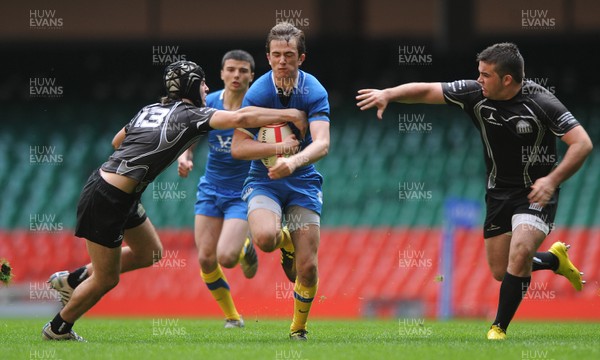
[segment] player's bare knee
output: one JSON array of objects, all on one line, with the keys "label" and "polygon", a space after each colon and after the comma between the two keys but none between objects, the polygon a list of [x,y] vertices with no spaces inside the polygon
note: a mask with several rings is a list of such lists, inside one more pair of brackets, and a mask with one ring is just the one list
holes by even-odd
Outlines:
[{"label": "player's bare knee", "polygon": [[509,260],[509,267],[515,267],[522,268],[527,266],[531,266],[532,257],[526,249],[520,249],[519,251],[515,251],[510,253]]},{"label": "player's bare knee", "polygon": [[271,239],[272,240],[261,241],[257,241],[256,244],[257,246],[261,251],[269,253],[274,251],[276,249],[274,241]]},{"label": "player's bare knee", "polygon": [[213,250],[211,249],[205,249],[201,247],[199,247],[198,252],[198,263],[201,265],[205,265],[214,264],[217,260],[217,256]]},{"label": "player's bare knee", "polygon": [[273,252],[276,248],[276,236],[272,233],[267,231],[265,232],[261,232],[253,233],[252,236],[253,241],[259,248],[261,250],[265,252]]},{"label": "player's bare knee", "polygon": [[302,284],[308,284],[308,286],[312,286],[316,283],[318,275],[318,267],[316,262],[309,261],[311,262],[301,262],[296,263],[297,275],[299,279]]},{"label": "player's bare knee", "polygon": [[218,254],[217,258],[220,265],[226,268],[232,268],[236,266],[239,260],[239,253],[226,253],[224,254]]}]

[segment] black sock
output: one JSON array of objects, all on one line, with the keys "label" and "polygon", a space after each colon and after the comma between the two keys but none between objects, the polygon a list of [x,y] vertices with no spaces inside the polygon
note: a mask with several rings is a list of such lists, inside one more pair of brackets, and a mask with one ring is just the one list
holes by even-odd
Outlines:
[{"label": "black sock", "polygon": [[70,286],[74,289],[75,288],[88,277],[87,271],[87,267],[83,266],[75,270],[68,275],[67,281],[69,285]]},{"label": "black sock", "polygon": [[56,334],[65,334],[70,332],[72,328],[73,324],[74,323],[69,323],[64,320],[60,315],[60,313],[59,312],[51,322],[51,327],[52,331]]},{"label": "black sock", "polygon": [[506,272],[500,288],[498,308],[496,318],[493,323],[506,331],[507,328],[518,308],[522,299],[526,293],[531,280],[531,276],[525,277],[518,277]]},{"label": "black sock", "polygon": [[558,258],[553,254],[549,252],[536,252],[533,259],[532,271],[545,270],[549,270],[556,271],[559,265]]}]

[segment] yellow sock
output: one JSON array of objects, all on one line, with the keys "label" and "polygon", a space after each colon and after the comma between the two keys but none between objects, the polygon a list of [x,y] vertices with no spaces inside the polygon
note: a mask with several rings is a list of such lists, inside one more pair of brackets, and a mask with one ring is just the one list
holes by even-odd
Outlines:
[{"label": "yellow sock", "polygon": [[280,232],[281,234],[279,243],[276,246],[276,248],[283,248],[288,252],[293,252],[295,251],[292,240],[291,239],[291,235],[287,227],[283,227],[281,231]]},{"label": "yellow sock", "polygon": [[302,329],[306,329],[307,325],[307,321],[310,309],[315,295],[317,291],[318,285],[318,280],[317,284],[311,287],[307,287],[299,283],[297,278],[294,289],[294,313],[293,320],[289,331],[293,332]]},{"label": "yellow sock", "polygon": [[216,270],[210,273],[206,274],[200,271],[202,279],[206,284],[209,290],[228,320],[240,320],[240,316],[235,307],[230,291],[229,285],[225,276],[219,264],[216,269]]}]

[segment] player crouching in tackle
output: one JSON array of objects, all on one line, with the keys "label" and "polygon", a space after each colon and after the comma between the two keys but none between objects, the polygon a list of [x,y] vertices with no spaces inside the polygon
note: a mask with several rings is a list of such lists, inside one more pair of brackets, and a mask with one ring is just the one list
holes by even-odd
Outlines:
[{"label": "player crouching in tackle", "polygon": [[[376,106],[380,120],[389,102],[457,105],[466,112],[480,133],[484,147],[487,173],[486,214],[484,233],[487,260],[494,278],[501,282],[497,315],[487,335],[489,340],[506,339],[506,330],[530,284],[532,271],[551,270],[566,277],[578,292],[584,283],[579,271],[571,262],[567,254],[568,246],[561,242],[554,243],[547,252],[536,252],[552,228],[558,202],[559,186],[577,171],[592,150],[592,142],[584,129],[559,100],[547,90],[531,81],[524,79],[524,61],[516,45],[509,43],[491,45],[477,56],[479,76],[477,80],[463,80],[445,83],[410,83],[383,90],[367,89],[358,91],[357,104],[363,111]],[[556,162],[556,136],[569,146],[561,162]],[[547,155],[553,161],[540,161],[539,153]]]},{"label": "player crouching in tackle", "polygon": [[[148,266],[160,260],[161,243],[157,234],[140,206],[140,198],[146,187],[186,149],[201,136],[214,129],[262,126],[283,121],[290,122],[306,130],[307,125],[305,113],[295,109],[278,110],[255,107],[245,108],[233,112],[204,107],[207,88],[204,79],[204,71],[191,61],[179,61],[166,67],[164,78],[167,94],[159,103],[146,106],[119,132],[115,141],[118,148],[101,167],[93,172],[82,190],[77,209],[76,236],[85,238],[91,265],[71,279],[63,275],[60,281],[49,280],[53,287],[62,293],[60,298],[67,300],[63,309],[42,328],[42,339],[85,341],[72,330],[73,324],[119,282],[120,273]],[[128,242],[129,247],[121,247],[123,240]],[[70,295],[67,286],[74,289]]]}]

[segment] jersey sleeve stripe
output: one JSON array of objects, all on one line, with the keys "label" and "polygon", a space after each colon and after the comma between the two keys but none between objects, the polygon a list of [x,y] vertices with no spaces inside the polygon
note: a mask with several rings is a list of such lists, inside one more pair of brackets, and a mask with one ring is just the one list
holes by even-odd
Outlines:
[{"label": "jersey sleeve stripe", "polygon": [[458,105],[459,106],[464,110],[464,104],[461,102],[454,100],[446,95],[445,93],[444,96],[446,99],[448,101]]}]

